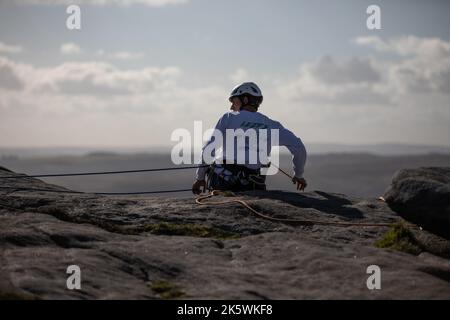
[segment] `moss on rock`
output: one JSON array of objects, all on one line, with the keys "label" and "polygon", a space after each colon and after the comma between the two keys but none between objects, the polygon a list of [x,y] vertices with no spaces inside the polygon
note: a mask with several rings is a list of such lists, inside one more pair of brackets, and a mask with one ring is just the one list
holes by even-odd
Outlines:
[{"label": "moss on rock", "polygon": [[392,225],[390,230],[383,235],[383,237],[375,242],[375,247],[382,248],[391,249],[412,254],[417,255],[423,250],[421,245],[404,223],[396,223]]},{"label": "moss on rock", "polygon": [[174,299],[183,297],[187,294],[185,292],[170,282],[166,280],[159,280],[150,284],[151,289],[155,292],[159,294],[162,299]]},{"label": "moss on rock", "polygon": [[228,239],[232,239],[239,238],[239,235],[235,233],[225,231],[208,226],[200,224],[177,224],[173,223],[161,222],[162,223],[149,224],[142,227],[140,229],[141,232],[149,232],[153,234],[166,235],[190,236],[195,237],[209,238]]}]

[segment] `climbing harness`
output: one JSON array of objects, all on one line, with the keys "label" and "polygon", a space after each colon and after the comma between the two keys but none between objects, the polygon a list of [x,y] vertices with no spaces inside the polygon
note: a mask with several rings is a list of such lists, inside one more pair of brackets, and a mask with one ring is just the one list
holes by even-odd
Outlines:
[{"label": "climbing harness", "polygon": [[224,163],[225,164],[215,164],[211,165],[207,172],[208,179],[207,180],[207,189],[211,191],[215,189],[220,190],[249,191],[250,190],[266,190],[265,181],[265,176],[261,175],[259,170],[254,170],[238,165],[232,165]]}]

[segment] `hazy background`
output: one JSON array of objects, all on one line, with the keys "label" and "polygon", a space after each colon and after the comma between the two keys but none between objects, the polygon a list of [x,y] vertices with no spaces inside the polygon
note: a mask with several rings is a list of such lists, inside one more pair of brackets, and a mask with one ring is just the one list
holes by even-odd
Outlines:
[{"label": "hazy background", "polygon": [[[404,168],[416,168],[422,166],[450,166],[450,152],[443,154],[430,153],[426,154],[416,154],[417,148],[402,147],[409,150],[409,154],[401,155],[394,155],[389,147],[378,146],[378,149],[386,150],[385,154],[348,152],[334,153],[314,153],[309,155],[305,171],[305,176],[309,184],[306,191],[320,190],[330,192],[336,192],[359,197],[377,197],[383,194],[391,181],[393,174],[398,170]],[[46,155],[28,157],[24,155],[21,157],[5,155],[0,158],[0,165],[20,173],[35,174],[127,170],[172,167],[170,154],[166,152],[142,153],[126,150],[119,154],[105,151],[84,153],[77,149],[78,155],[69,153],[63,156],[51,155],[51,150],[46,150]],[[44,181],[64,186],[75,190],[89,192],[127,192],[184,189],[189,189],[193,181],[195,170],[191,169],[177,171],[121,174],[113,175],[80,176],[52,178],[42,178]],[[295,191],[294,187],[285,175],[280,173],[267,178],[268,189]],[[280,163],[282,168],[288,171],[291,167],[291,156],[285,153],[280,155]],[[190,196],[191,192],[183,192],[170,195],[181,196]],[[65,153],[61,150],[54,150],[55,154]],[[165,196],[170,194],[161,194]]]},{"label": "hazy background", "polygon": [[[260,111],[281,122],[302,138],[309,152],[306,175],[312,188],[362,195],[380,194],[397,168],[448,164],[450,143],[450,2],[405,0],[375,1],[227,0],[80,0],[82,29],[74,32],[66,28],[66,7],[73,1],[57,0],[5,0],[0,3],[0,165],[28,173],[60,172],[64,171],[141,169],[168,165],[167,152],[175,143],[169,139],[176,128],[193,129],[194,120],[202,120],[204,130],[211,127],[229,107],[227,97],[232,87],[242,81],[255,81],[265,93]],[[180,172],[175,176],[126,176],[78,178],[54,181],[78,189],[95,191],[154,190],[167,186],[182,187],[191,183],[193,172]],[[381,6],[381,30],[368,30],[366,9],[371,3]],[[286,188],[284,177],[278,176],[269,181],[273,188]]]}]

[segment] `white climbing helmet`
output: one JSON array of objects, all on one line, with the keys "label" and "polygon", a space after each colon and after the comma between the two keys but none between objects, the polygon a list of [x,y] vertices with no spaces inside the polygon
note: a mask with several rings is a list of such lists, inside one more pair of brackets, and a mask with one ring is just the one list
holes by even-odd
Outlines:
[{"label": "white climbing helmet", "polygon": [[241,84],[234,87],[229,98],[230,102],[233,97],[234,97],[243,95],[248,94],[248,95],[260,98],[261,102],[262,102],[263,97],[262,93],[260,89],[255,83],[251,82],[245,82]]}]

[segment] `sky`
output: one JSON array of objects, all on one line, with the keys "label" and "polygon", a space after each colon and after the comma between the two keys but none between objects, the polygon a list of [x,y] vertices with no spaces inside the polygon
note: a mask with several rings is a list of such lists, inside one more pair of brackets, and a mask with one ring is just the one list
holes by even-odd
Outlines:
[{"label": "sky", "polygon": [[[243,81],[253,81],[259,85],[265,97],[259,111],[282,123],[306,143],[334,143],[355,144],[400,143],[450,146],[450,2],[406,0],[375,1],[229,0],[2,0],[0,4],[0,147],[151,147],[173,145],[170,134],[179,127],[193,131],[195,121],[201,121],[205,130],[214,126],[220,116],[229,110],[228,95],[233,87]],[[76,2],[81,10],[81,30],[68,30],[66,7]],[[381,30],[369,30],[366,25],[368,6],[374,4],[381,8]]]}]

